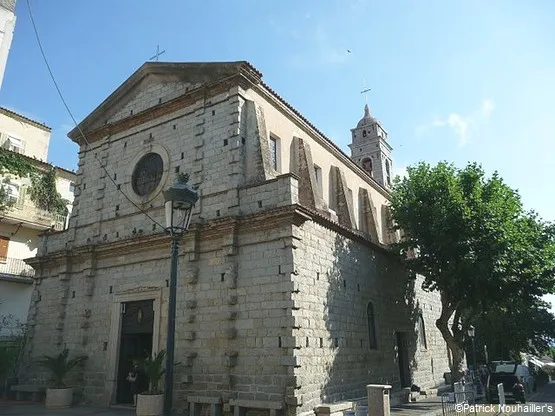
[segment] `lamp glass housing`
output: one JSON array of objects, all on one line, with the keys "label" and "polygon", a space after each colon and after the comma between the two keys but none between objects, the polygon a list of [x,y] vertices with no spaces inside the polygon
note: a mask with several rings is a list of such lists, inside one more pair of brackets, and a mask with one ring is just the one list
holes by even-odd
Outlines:
[{"label": "lamp glass housing", "polygon": [[187,184],[181,182],[177,182],[165,191],[164,190],[166,225],[166,230],[172,235],[180,235],[187,231],[190,223],[193,208],[199,197],[196,191]]}]

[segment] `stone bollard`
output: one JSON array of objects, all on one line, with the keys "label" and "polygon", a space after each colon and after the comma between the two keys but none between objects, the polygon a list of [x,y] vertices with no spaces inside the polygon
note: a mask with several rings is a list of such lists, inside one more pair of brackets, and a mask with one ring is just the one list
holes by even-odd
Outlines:
[{"label": "stone bollard", "polygon": [[455,383],[454,384],[454,402],[457,404],[463,403],[465,401],[464,392],[464,386],[461,382],[457,382]]},{"label": "stone bollard", "polygon": [[499,400],[500,408],[506,404],[505,400],[504,387],[502,383],[499,383],[497,386]]},{"label": "stone bollard", "polygon": [[392,387],[391,385],[367,385],[368,405],[368,415],[375,416],[390,416],[390,391]]}]

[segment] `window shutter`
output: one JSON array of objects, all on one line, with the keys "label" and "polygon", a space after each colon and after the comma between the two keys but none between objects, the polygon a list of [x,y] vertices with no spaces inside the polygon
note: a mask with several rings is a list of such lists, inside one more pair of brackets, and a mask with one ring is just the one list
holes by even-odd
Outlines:
[{"label": "window shutter", "polygon": [[5,263],[7,258],[9,242],[10,240],[8,237],[0,236],[0,262]]},{"label": "window shutter", "polygon": [[25,185],[21,185],[19,189],[19,198],[17,202],[17,207],[19,208],[23,207],[25,201],[27,186]]}]

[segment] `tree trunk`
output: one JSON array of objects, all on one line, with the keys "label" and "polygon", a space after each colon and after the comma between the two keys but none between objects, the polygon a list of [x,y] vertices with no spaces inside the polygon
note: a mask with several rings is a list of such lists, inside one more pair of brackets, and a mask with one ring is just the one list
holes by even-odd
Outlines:
[{"label": "tree trunk", "polygon": [[464,374],[464,368],[463,364],[464,356],[464,350],[456,343],[453,345],[449,345],[449,348],[451,351],[453,359],[452,364],[451,372],[453,377],[452,378],[453,382],[456,382],[462,379]]},{"label": "tree trunk", "polygon": [[[436,320],[436,326],[439,330],[447,344],[452,356],[451,369],[451,377],[452,383],[458,382],[463,377],[464,371],[463,365],[464,357],[464,351],[462,343],[462,334],[459,329],[456,333],[454,329],[460,327],[458,322],[460,319],[460,314],[456,313],[457,307],[449,303],[443,293],[441,297],[442,305],[442,309],[440,317]],[[453,330],[453,334],[449,328],[449,321],[453,315],[455,314],[455,321],[452,326]]]}]

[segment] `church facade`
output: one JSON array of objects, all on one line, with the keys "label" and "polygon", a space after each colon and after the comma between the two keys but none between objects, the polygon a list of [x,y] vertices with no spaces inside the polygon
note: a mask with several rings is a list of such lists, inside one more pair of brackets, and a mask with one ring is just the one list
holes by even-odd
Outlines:
[{"label": "church facade", "polygon": [[[177,172],[188,174],[200,197],[180,249],[177,306],[174,397],[176,407],[185,408],[190,403],[221,406],[225,413],[235,408],[277,411],[292,415],[312,413],[315,406],[364,396],[367,383],[389,383],[396,390],[416,384],[424,388],[441,384],[448,369],[448,348],[434,325],[440,311],[439,295],[421,291],[419,280],[411,282],[400,264],[385,248],[399,236],[390,230],[387,205],[392,176],[392,155],[386,131],[365,106],[364,115],[352,131],[351,156],[346,154],[261,80],[263,75],[246,62],[212,63],[149,63],[144,64],[69,134],[80,147],[74,208],[67,231],[45,234],[37,257],[29,261],[37,271],[29,317],[28,363],[42,354],[55,354],[63,348],[89,357],[79,381],[86,401],[100,405],[131,402],[126,376],[133,359],[165,348],[171,240],[163,231],[164,215],[162,191],[171,185]],[[28,381],[44,382],[44,374],[29,364],[23,374]]]}]

